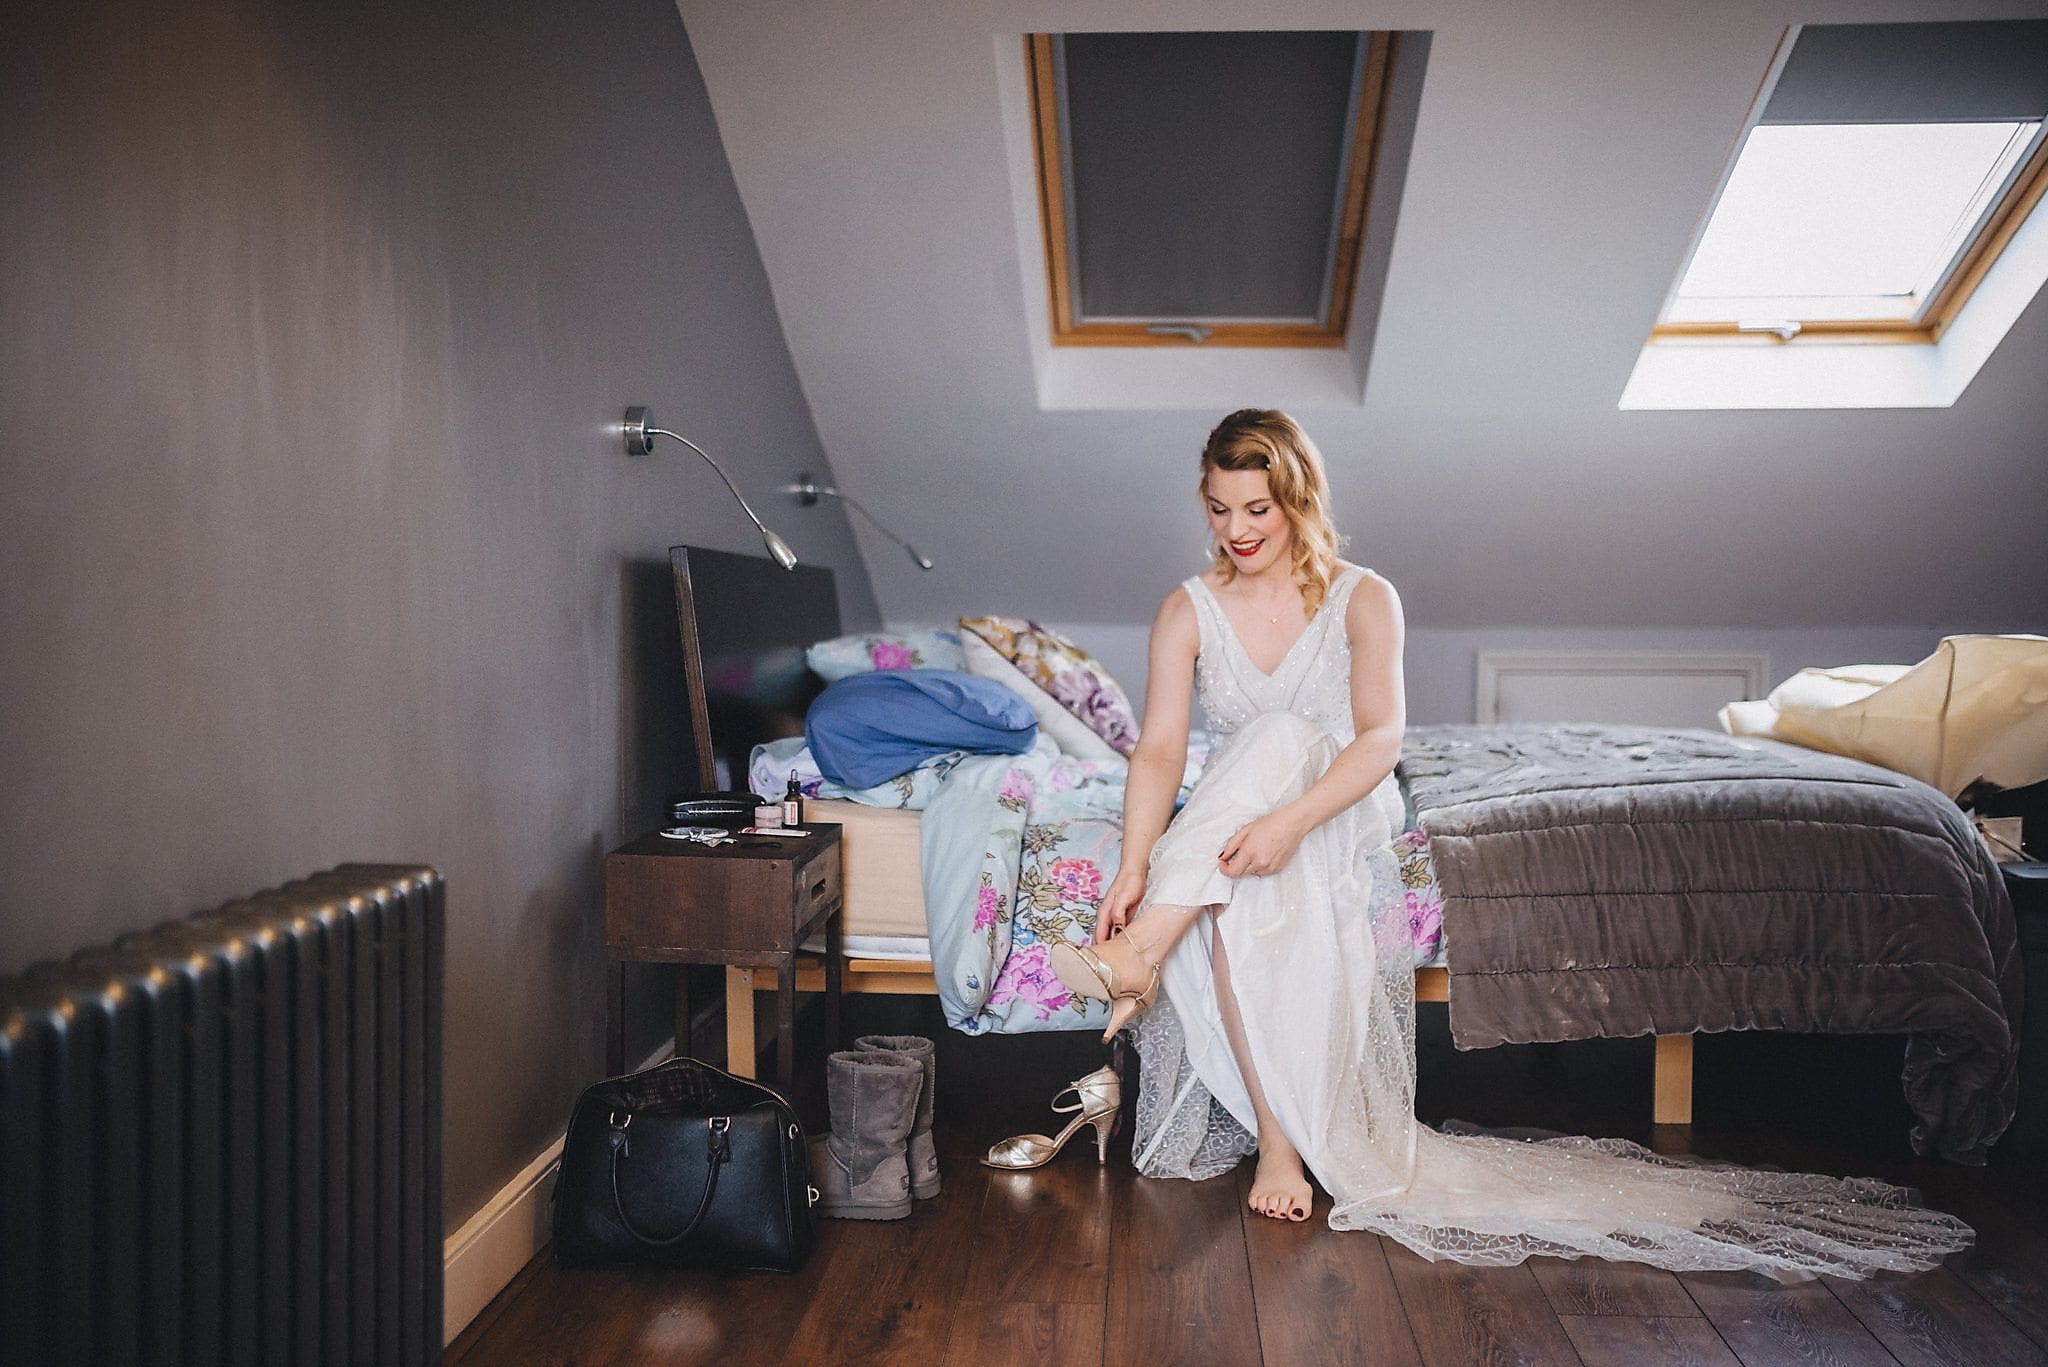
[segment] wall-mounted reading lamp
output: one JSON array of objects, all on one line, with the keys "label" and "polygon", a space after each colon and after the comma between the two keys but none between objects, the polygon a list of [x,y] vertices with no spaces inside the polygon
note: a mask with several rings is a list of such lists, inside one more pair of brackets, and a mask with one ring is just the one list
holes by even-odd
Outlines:
[{"label": "wall-mounted reading lamp", "polygon": [[652,438],[659,436],[669,437],[694,451],[713,468],[761,534],[769,554],[785,570],[795,570],[799,559],[788,544],[764,524],[721,467],[704,449],[680,434],[655,426],[648,407],[634,406],[626,409],[623,427],[625,449],[629,456],[646,455],[652,452]]},{"label": "wall-mounted reading lamp", "polygon": [[916,548],[885,526],[858,500],[835,487],[818,485],[810,473],[801,473],[795,484],[786,487],[786,492],[793,494],[801,505],[807,507],[815,505],[821,497],[832,497],[842,501],[859,513],[882,535],[904,549],[915,564],[925,571],[933,570],[933,562]]}]

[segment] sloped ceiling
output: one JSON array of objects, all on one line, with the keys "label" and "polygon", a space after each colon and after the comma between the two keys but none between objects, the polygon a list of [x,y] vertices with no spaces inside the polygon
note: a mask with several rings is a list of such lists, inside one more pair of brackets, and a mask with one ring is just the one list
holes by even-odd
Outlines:
[{"label": "sloped ceiling", "polygon": [[[1961,17],[1945,0],[1688,3],[1439,0],[1132,3],[679,0],[816,423],[839,479],[939,562],[929,575],[865,532],[863,546],[885,617],[902,622],[997,610],[1067,622],[1144,622],[1173,583],[1200,564],[1204,535],[1193,490],[1196,452],[1222,407],[1050,413],[1039,408],[1027,292],[1042,291],[1042,263],[1020,234],[1005,110],[1023,32],[1103,29],[1384,28],[1432,31],[1427,72],[1363,404],[1295,410],[1328,456],[1351,558],[1381,568],[1403,589],[1411,620],[1441,627],[1930,625],[1944,629],[2042,629],[2048,592],[2048,298],[2037,298],[1953,409],[1877,411],[1617,412],[1616,399],[1787,24]],[[1970,17],[2040,17],[2043,6],[1987,3]]]}]

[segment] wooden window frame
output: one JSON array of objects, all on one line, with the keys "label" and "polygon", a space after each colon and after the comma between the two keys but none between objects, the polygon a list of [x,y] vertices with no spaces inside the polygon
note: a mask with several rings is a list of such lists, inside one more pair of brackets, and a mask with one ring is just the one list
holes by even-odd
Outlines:
[{"label": "wooden window frame", "polygon": [[1368,45],[1353,124],[1341,222],[1333,256],[1328,318],[1322,323],[1200,321],[1207,337],[1151,331],[1154,326],[1182,327],[1184,321],[1138,322],[1077,322],[1074,317],[1065,179],[1052,33],[1026,34],[1024,40],[1040,213],[1046,256],[1052,338],[1055,346],[1200,346],[1338,348],[1345,346],[1367,226],[1369,190],[1380,159],[1379,139],[1384,123],[1392,33],[1374,30],[1367,35]]},{"label": "wooden window frame", "polygon": [[[1711,341],[1726,344],[1776,346],[1815,343],[1936,344],[1965,306],[2013,237],[2048,191],[2048,137],[2043,138],[1975,237],[1958,254],[1957,262],[1918,319],[1851,319],[1800,321],[1798,334],[1791,338],[1743,330],[1733,321],[1659,322],[1651,330],[1650,343]],[[1721,201],[1718,192],[1706,220],[1709,224]],[[1680,281],[1691,264],[1690,253],[1680,272]]]}]

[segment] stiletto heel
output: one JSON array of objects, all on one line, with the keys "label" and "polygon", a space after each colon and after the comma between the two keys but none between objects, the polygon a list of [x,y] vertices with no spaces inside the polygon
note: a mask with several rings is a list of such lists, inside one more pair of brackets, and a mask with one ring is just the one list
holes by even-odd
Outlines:
[{"label": "stiletto heel", "polygon": [[[1053,1098],[1052,1109],[1061,1113],[1073,1113],[1073,1117],[1054,1138],[1035,1133],[1017,1136],[997,1142],[982,1160],[985,1166],[1009,1170],[1027,1170],[1043,1166],[1059,1153],[1069,1139],[1084,1126],[1093,1125],[1097,1133],[1098,1163],[1106,1163],[1108,1139],[1121,1106],[1121,1086],[1119,1076],[1107,1065],[1071,1083]],[[1071,1104],[1061,1104],[1061,1099],[1070,1091],[1076,1098]]]},{"label": "stiletto heel", "polygon": [[1122,938],[1131,944],[1131,951],[1150,973],[1144,989],[1135,990],[1121,981],[1120,974],[1093,949],[1063,941],[1053,947],[1049,955],[1049,963],[1059,981],[1074,994],[1110,1003],[1110,1022],[1102,1036],[1103,1043],[1109,1043],[1115,1034],[1156,1000],[1161,978],[1161,965],[1148,959],[1146,950],[1127,931]]},{"label": "stiletto heel", "polygon": [[1102,1042],[1109,1043],[1115,1034],[1145,1009],[1151,1006],[1156,998],[1156,976],[1154,983],[1143,995],[1118,997],[1110,1002],[1110,1019],[1102,1037]]}]

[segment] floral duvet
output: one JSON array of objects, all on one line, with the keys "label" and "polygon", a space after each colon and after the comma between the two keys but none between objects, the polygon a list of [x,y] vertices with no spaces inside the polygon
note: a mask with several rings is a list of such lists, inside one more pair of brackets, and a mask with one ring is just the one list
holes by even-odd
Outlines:
[{"label": "floral duvet", "polygon": [[[1069,994],[1048,968],[1049,946],[1061,938],[1084,944],[1092,937],[1097,904],[1120,863],[1125,764],[1066,757],[1043,735],[1031,751],[1015,756],[947,755],[877,788],[850,791],[821,776],[799,740],[776,741],[756,749],[749,772],[758,791],[779,791],[793,769],[804,794],[920,811],[922,877],[934,974],[944,1015],[951,1026],[969,1034],[1100,1028],[1108,1018],[1105,1004]],[[1411,830],[1396,838],[1417,964],[1434,961],[1440,952],[1441,901],[1421,833]],[[1182,794],[1197,774],[1208,750],[1199,737],[1192,744]]]}]

